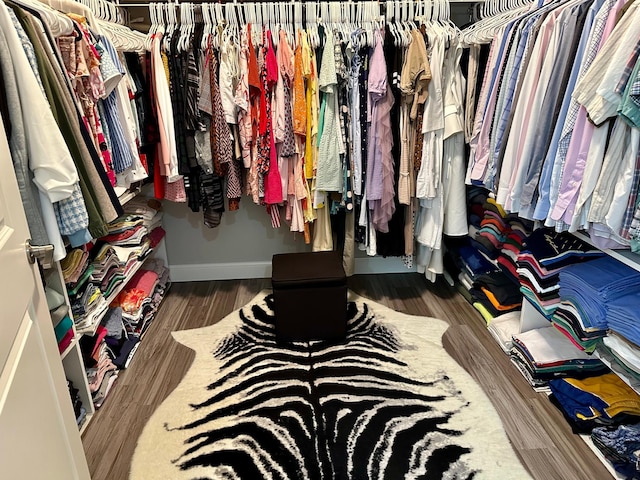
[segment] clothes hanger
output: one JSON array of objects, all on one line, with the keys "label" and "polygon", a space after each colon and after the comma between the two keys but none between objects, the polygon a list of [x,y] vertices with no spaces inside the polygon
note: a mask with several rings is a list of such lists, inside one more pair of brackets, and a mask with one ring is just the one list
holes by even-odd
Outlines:
[{"label": "clothes hanger", "polygon": [[384,18],[380,17],[379,10],[377,13],[375,10],[375,6],[372,2],[369,6],[370,11],[370,15],[372,19],[373,28],[372,31],[371,48],[375,47],[378,42],[382,42],[383,38],[382,34],[384,27]]},{"label": "clothes hanger", "polygon": [[34,0],[12,0],[17,5],[23,6],[39,13],[42,21],[46,23],[53,36],[70,35],[75,31],[75,25],[72,19],[50,6],[48,2],[41,2]]},{"label": "clothes hanger", "polygon": [[187,50],[186,45],[188,37],[188,24],[189,20],[188,13],[188,3],[184,3],[180,4],[179,29],[180,35],[178,43],[178,51],[183,52]]},{"label": "clothes hanger", "polygon": [[189,49],[193,40],[193,36],[195,29],[195,4],[189,2],[187,10],[189,20],[188,24],[187,37],[185,44],[185,50]]},{"label": "clothes hanger", "polygon": [[411,22],[413,18],[412,5],[410,1],[405,1],[403,17],[403,31],[404,41],[403,46],[406,50],[411,42]]},{"label": "clothes hanger", "polygon": [[194,35],[196,28],[196,3],[189,3],[189,33],[188,44],[192,43],[194,39]]},{"label": "clothes hanger", "polygon": [[182,52],[182,45],[186,31],[185,25],[186,21],[185,3],[179,4],[179,17],[176,34],[178,34],[178,38],[176,46],[177,52]]},{"label": "clothes hanger", "polygon": [[98,20],[98,22],[108,35],[111,41],[114,45],[118,44],[120,48],[115,47],[117,50],[141,52],[146,50],[146,43],[145,45],[146,36],[140,32],[135,31],[126,26],[104,20]]},{"label": "clothes hanger", "polygon": [[320,4],[318,0],[312,4],[314,6],[307,13],[312,16],[308,20],[307,30],[310,26],[309,37],[309,43],[312,48],[315,49],[319,48],[320,44],[319,29],[321,22],[321,17]]},{"label": "clothes hanger", "polygon": [[280,37],[280,30],[285,31],[285,38],[287,35],[287,33],[285,29],[286,20],[284,16],[285,11],[286,11],[284,3],[280,3],[275,6],[277,13],[278,37]]},{"label": "clothes hanger", "polygon": [[148,36],[152,36],[156,32],[157,28],[157,20],[155,8],[155,3],[149,3],[148,7],[150,22],[150,26],[148,32],[147,31]]},{"label": "clothes hanger", "polygon": [[193,29],[195,21],[194,14],[194,5],[191,3],[186,3],[185,11],[187,19],[186,28],[186,32],[184,38],[183,44],[182,45],[184,53],[189,50],[191,44],[192,38]]},{"label": "clothes hanger", "polygon": [[151,3],[148,5],[150,22],[150,27],[145,40],[145,48],[151,52],[151,46],[152,40],[158,29],[158,19],[156,13],[156,3]]},{"label": "clothes hanger", "polygon": [[201,3],[201,11],[203,26],[203,31],[201,40],[200,44],[200,48],[203,52],[207,48],[209,39],[210,31],[211,18],[210,13],[210,7],[213,5],[206,3]]},{"label": "clothes hanger", "polygon": [[293,2],[282,2],[281,5],[281,11],[280,15],[282,23],[280,28],[284,29],[289,46],[295,49],[296,43],[296,30],[295,25],[289,20],[290,14],[295,8]]},{"label": "clothes hanger", "polygon": [[400,36],[398,29],[398,20],[397,5],[398,1],[393,1],[387,2],[386,11],[386,22],[392,35],[393,39],[394,46],[399,47],[401,41]]},{"label": "clothes hanger", "polygon": [[233,43],[239,44],[240,32],[240,26],[245,23],[244,19],[240,19],[239,16],[241,14],[242,10],[238,8],[237,3],[234,1],[233,3],[229,3],[225,4],[225,9],[227,13],[226,18],[230,19],[230,35]]}]

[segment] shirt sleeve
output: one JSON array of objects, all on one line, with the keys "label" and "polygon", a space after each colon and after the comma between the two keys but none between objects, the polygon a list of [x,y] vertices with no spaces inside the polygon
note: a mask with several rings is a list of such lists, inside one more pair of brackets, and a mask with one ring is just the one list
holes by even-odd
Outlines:
[{"label": "shirt sleeve", "polygon": [[6,35],[16,77],[20,79],[18,83],[18,94],[22,108],[22,115],[24,120],[27,152],[29,159],[29,166],[34,175],[34,182],[42,193],[53,203],[70,197],[78,180],[78,174],[71,155],[53,115],[49,104],[37,82],[7,10],[3,3],[0,7],[0,27]]}]

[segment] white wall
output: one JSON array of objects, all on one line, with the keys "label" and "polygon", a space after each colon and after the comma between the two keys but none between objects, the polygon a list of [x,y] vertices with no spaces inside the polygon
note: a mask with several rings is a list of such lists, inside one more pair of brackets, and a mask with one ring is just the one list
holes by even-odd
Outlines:
[{"label": "white wall", "polygon": [[[193,213],[186,204],[175,204],[167,201],[163,202],[164,213],[163,226],[167,233],[165,242],[172,281],[187,281],[256,278],[267,278],[271,276],[271,259],[274,254],[309,251],[311,246],[305,245],[303,235],[291,233],[283,219],[280,229],[273,229],[264,207],[255,205],[249,198],[243,197],[238,211],[224,213],[221,224],[215,229],[204,227],[202,213]],[[356,252],[356,273],[395,273],[412,271],[404,267],[400,258],[367,257],[361,252]]]}]

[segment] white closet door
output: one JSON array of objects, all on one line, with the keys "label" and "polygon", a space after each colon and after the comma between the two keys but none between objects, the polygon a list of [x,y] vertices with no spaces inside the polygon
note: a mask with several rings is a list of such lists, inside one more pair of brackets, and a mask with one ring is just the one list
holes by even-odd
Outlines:
[{"label": "white closet door", "polygon": [[3,124],[0,119],[0,459],[1,479],[58,480],[89,479],[89,474],[69,395],[63,370],[37,267],[29,263],[25,248],[29,233],[14,174]]}]

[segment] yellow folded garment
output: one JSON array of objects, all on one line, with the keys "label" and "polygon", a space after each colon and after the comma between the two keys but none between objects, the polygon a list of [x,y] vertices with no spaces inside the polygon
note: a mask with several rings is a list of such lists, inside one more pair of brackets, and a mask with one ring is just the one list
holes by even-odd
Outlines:
[{"label": "yellow folded garment", "polygon": [[81,263],[83,259],[84,252],[80,249],[73,249],[62,259],[60,263],[65,281],[72,276],[73,272],[78,268]]},{"label": "yellow folded garment", "polygon": [[500,214],[503,218],[506,217],[507,213],[506,212],[500,204],[496,202],[497,201],[493,198],[489,198],[488,197],[487,202],[492,204],[495,205],[498,210]]},{"label": "yellow folded garment", "polygon": [[629,386],[614,373],[610,373],[603,375],[581,379],[581,380],[570,378],[565,379],[566,382],[579,389],[597,396],[610,406],[605,409],[607,414],[611,417],[621,413],[625,413],[635,415],[640,415],[640,396]]},{"label": "yellow folded garment", "polygon": [[488,326],[493,319],[494,318],[491,313],[487,310],[483,304],[479,302],[474,302],[473,305],[481,314],[486,322],[487,326]]}]

